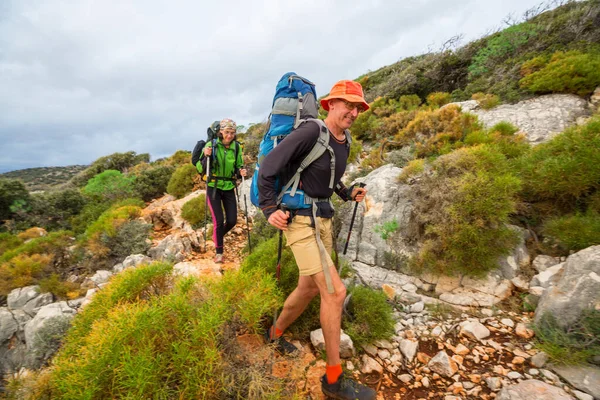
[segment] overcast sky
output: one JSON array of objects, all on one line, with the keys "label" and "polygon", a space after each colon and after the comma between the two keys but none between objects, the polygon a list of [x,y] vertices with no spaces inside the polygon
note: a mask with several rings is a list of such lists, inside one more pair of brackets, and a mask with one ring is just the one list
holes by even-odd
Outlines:
[{"label": "overcast sky", "polygon": [[238,1],[94,0],[0,0],[0,172],[32,167],[88,164],[102,156],[117,152],[151,153],[152,160],[170,155],[179,149],[191,150],[196,140],[204,137],[208,125],[214,120],[229,117],[241,124],[264,121],[268,115],[276,82],[285,72],[294,71],[316,82],[318,96],[325,95],[336,80],[354,78],[409,56],[425,53],[428,48],[437,49],[447,39],[457,34],[464,34],[463,44],[480,37],[491,29],[502,27],[502,22],[509,13],[518,18],[528,9],[539,4],[541,0],[411,0],[368,0]]}]

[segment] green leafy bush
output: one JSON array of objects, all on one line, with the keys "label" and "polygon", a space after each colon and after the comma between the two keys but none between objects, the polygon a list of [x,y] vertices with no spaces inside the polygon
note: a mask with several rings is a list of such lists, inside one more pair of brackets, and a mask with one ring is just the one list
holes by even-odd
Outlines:
[{"label": "green leafy bush", "polygon": [[[139,216],[141,211],[140,202],[143,206],[142,200],[128,200],[116,204],[101,214],[99,218],[88,227],[80,239],[80,244],[88,250],[96,262],[109,257],[122,257],[132,254],[129,252],[144,252],[149,247],[145,242],[147,235],[151,229],[150,225],[139,222],[132,221]],[[102,265],[97,265],[98,270]],[[129,233],[130,237],[126,237]]]},{"label": "green leafy bush", "polygon": [[70,220],[81,212],[86,203],[86,199],[78,189],[69,188],[62,190],[52,190],[41,193],[32,194],[29,203],[29,208],[26,213],[15,215],[14,219],[17,227],[21,229],[25,229],[29,227],[42,227],[48,231],[55,230],[71,229]]},{"label": "green leafy bush", "polygon": [[497,106],[500,102],[499,97],[493,94],[485,94],[480,92],[472,95],[472,100],[476,100],[481,108],[488,110]]},{"label": "green leafy bush", "polygon": [[[255,332],[263,315],[275,307],[274,281],[259,271],[231,271],[222,278],[199,286],[190,278],[179,280],[172,290],[161,282],[170,270],[161,264],[124,271],[124,277],[118,276],[76,317],[63,347],[55,359],[50,384],[59,398],[171,398],[176,397],[216,399],[223,398],[273,399],[282,398],[295,398],[293,390],[286,389],[287,380],[269,377],[268,365],[258,365],[244,356],[235,337],[236,328]],[[152,295],[157,284],[165,290],[162,296]],[[148,294],[142,301],[135,301],[144,291]]]},{"label": "green leafy bush", "polygon": [[137,154],[133,151],[123,153],[114,153],[110,155],[101,157],[92,163],[88,168],[81,172],[71,179],[71,183],[78,187],[82,187],[86,185],[91,178],[108,170],[116,170],[123,173],[127,172],[131,168],[140,163],[148,163],[150,158],[149,153]]},{"label": "green leafy bush", "polygon": [[537,145],[515,162],[515,168],[523,182],[521,195],[526,201],[537,202],[547,200],[555,202],[565,208],[574,210],[576,206],[582,206],[578,202],[585,199],[588,194],[600,189],[600,152],[596,149],[600,149],[600,117],[595,117],[585,125],[568,129],[548,142]]},{"label": "green leafy bush", "polygon": [[[191,224],[194,229],[200,228],[204,226],[206,215],[204,214],[208,211],[206,208],[206,194],[202,194],[186,202],[183,206],[181,212],[182,218]],[[210,221],[210,215],[208,215]]]},{"label": "green leafy bush", "polygon": [[10,207],[16,202],[21,201],[27,203],[30,201],[30,196],[24,184],[20,180],[12,179],[6,179],[0,178],[0,221],[6,220],[11,218],[13,214]]},{"label": "green leafy bush", "polygon": [[38,283],[43,276],[48,273],[52,259],[50,255],[42,255],[38,254],[28,255],[22,254],[12,258],[8,261],[0,263],[0,295],[6,296],[11,291],[16,288],[32,285]]},{"label": "green leafy bush", "polygon": [[521,71],[525,75],[520,81],[520,86],[530,91],[536,93],[572,93],[581,96],[586,96],[591,94],[600,84],[600,53],[582,53],[578,51],[570,51],[568,52],[556,52],[544,64],[544,57],[539,57],[535,58],[523,64]]},{"label": "green leafy bush", "polygon": [[[274,227],[270,225],[262,213],[257,213],[253,218],[252,222],[251,239],[252,248],[255,249],[259,246],[258,245],[272,238],[277,234],[278,230]],[[245,250],[248,251],[247,247]]]},{"label": "green leafy bush", "polygon": [[90,197],[94,201],[101,201],[114,202],[128,198],[135,197],[134,178],[132,177],[125,176],[120,172],[116,170],[107,170],[90,179],[87,184],[82,190],[83,194]]},{"label": "green leafy bush", "polygon": [[24,242],[17,236],[7,232],[0,232],[0,255],[1,255],[8,251],[18,247]]},{"label": "green leafy bush", "polygon": [[402,170],[398,177],[398,181],[402,183],[407,183],[408,179],[424,171],[425,165],[425,159],[416,159],[410,161]]},{"label": "green leafy bush", "polygon": [[517,194],[520,187],[520,181],[511,173],[505,156],[492,146],[481,145],[470,148],[460,149],[439,158],[432,165],[432,172],[423,176],[423,183],[416,188],[414,199],[418,224],[421,226],[423,245],[419,253],[413,260],[412,267],[417,270],[450,275],[459,274],[479,276],[496,267],[498,257],[507,254],[516,243],[515,233],[505,225],[509,222],[509,215],[515,211]]},{"label": "green leafy bush", "polygon": [[570,326],[564,328],[559,325],[555,316],[549,313],[544,314],[534,328],[536,335],[536,346],[550,356],[551,360],[558,364],[584,364],[590,361],[591,357],[600,354],[600,310],[588,309],[583,312],[578,320]]},{"label": "green leafy bush", "polygon": [[451,96],[449,93],[441,92],[435,92],[430,94],[429,94],[426,99],[427,103],[429,106],[438,108],[442,106],[451,102]]},{"label": "green leafy bush", "polygon": [[167,190],[168,184],[175,169],[171,166],[159,166],[155,167],[151,167],[142,171],[135,175],[135,179],[133,185],[136,193],[145,201],[149,201],[162,196]]},{"label": "green leafy bush", "polygon": [[416,109],[421,105],[422,101],[421,98],[417,95],[415,94],[411,94],[413,95],[401,95],[398,101],[400,110],[411,111]]},{"label": "green leafy bush", "polygon": [[193,189],[194,184],[193,179],[198,173],[196,168],[192,165],[188,163],[181,166],[175,170],[169,181],[167,188],[167,192],[172,195],[178,198],[181,198],[190,193]]},{"label": "green leafy bush", "polygon": [[381,291],[375,290],[362,286],[355,286],[348,289],[351,295],[351,299],[348,311],[352,317],[343,321],[343,329],[352,339],[356,347],[357,346],[369,344],[376,340],[385,339],[390,339],[395,333],[394,326],[395,322],[391,305],[387,301],[387,296]]},{"label": "green leafy bush", "polygon": [[124,258],[133,254],[146,254],[149,249],[151,244],[148,240],[151,234],[153,228],[153,224],[148,224],[138,220],[132,220],[125,223],[118,227],[115,236],[102,235],[102,243],[111,250],[109,254],[111,257]]},{"label": "green leafy bush", "polygon": [[600,244],[600,215],[596,212],[589,212],[584,214],[569,215],[551,218],[545,221],[543,226],[542,231],[546,236],[555,240],[562,249],[564,254],[569,254],[570,251],[578,251],[591,246]]},{"label": "green leafy bush", "polygon": [[529,41],[537,36],[539,29],[535,24],[529,23],[524,23],[512,26],[501,31],[493,35],[486,40],[486,46],[480,49],[473,58],[472,64],[469,67],[469,72],[471,76],[476,77],[485,73],[492,69],[494,65],[514,55],[522,46],[526,45]]}]

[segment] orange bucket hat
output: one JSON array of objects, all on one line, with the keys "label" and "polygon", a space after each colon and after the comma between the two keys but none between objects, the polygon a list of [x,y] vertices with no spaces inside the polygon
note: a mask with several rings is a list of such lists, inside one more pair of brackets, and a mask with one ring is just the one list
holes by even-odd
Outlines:
[{"label": "orange bucket hat", "polygon": [[320,100],[321,106],[327,111],[329,111],[329,106],[328,101],[332,99],[343,99],[352,103],[362,103],[363,107],[365,111],[369,109],[369,104],[365,101],[362,87],[360,83],[349,80],[341,80],[334,84],[328,96]]}]

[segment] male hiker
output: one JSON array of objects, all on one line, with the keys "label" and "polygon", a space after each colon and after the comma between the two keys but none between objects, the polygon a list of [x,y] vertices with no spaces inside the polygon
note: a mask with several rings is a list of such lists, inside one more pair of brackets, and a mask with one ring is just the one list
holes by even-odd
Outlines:
[{"label": "male hiker", "polygon": [[[346,289],[339,276],[330,256],[332,249],[332,219],[334,211],[329,199],[334,191],[344,200],[363,201],[367,191],[363,188],[347,189],[341,182],[349,154],[347,130],[361,112],[370,108],[364,98],[361,85],[355,81],[344,80],[336,83],[328,96],[321,100],[321,106],[329,112],[322,126],[314,121],[303,122],[267,155],[260,166],[258,182],[260,206],[269,223],[284,232],[299,267],[300,275],[297,287],[286,300],[280,316],[267,333],[266,338],[275,343],[281,352],[292,353],[296,348],[282,337],[283,332],[299,317],[316,294],[321,296],[320,320],[325,340],[327,361],[326,373],[322,378],[322,389],[325,395],[338,399],[376,399],[375,391],[348,378],[342,372],[339,350],[342,310]],[[296,173],[300,164],[315,145],[323,128],[328,131],[329,145],[333,152],[335,164],[332,163],[332,153],[327,151],[302,171],[298,188],[317,206],[291,210],[285,209],[285,200],[279,205],[276,184],[277,177],[284,184]],[[330,177],[333,173],[335,184],[334,188]]]}]

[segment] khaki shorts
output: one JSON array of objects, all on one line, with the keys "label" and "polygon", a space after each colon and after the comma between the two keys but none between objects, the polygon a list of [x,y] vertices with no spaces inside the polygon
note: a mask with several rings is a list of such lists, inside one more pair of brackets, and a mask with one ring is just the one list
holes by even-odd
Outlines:
[{"label": "khaki shorts", "polygon": [[[311,218],[308,216],[295,216],[284,233],[287,241],[287,245],[291,248],[298,266],[300,276],[309,276],[317,273],[323,271],[319,248],[316,239],[315,230],[311,225]],[[327,265],[333,266],[334,264],[331,258],[331,253],[333,248],[332,233],[332,219],[317,217],[320,236],[327,252]]]}]

